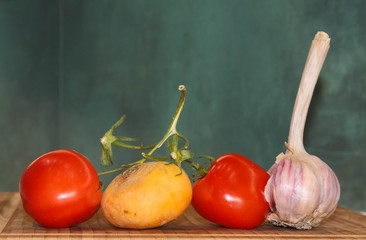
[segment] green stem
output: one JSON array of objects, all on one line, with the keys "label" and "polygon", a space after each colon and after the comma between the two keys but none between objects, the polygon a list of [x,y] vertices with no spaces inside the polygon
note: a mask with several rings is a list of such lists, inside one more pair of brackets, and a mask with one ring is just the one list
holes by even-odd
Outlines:
[{"label": "green stem", "polygon": [[155,146],[154,145],[152,146],[136,146],[127,144],[120,142],[116,141],[111,144],[113,145],[129,149],[134,149],[138,150],[151,149]]},{"label": "green stem", "polygon": [[[135,162],[129,164],[123,165],[119,168],[112,170],[99,173],[98,176],[99,176],[123,170],[133,165],[145,162],[148,158],[153,158],[151,155],[159,148],[173,135],[177,135],[185,141],[185,145],[184,148],[188,148],[188,139],[187,139],[182,135],[177,132],[177,124],[184,105],[186,96],[186,88],[184,85],[180,85],[178,89],[180,92],[180,97],[176,111],[174,115],[173,116],[172,121],[169,127],[169,128],[161,140],[156,144],[152,146],[146,147],[136,147],[136,149],[151,149],[147,154],[143,153],[143,158]],[[124,144],[120,142],[114,142],[113,145],[120,145],[121,147],[134,148],[131,145],[127,146]],[[123,117],[118,123],[113,126],[113,129],[122,123],[125,117]]]},{"label": "green stem", "polygon": [[190,167],[193,169],[198,172],[197,177],[198,178],[204,177],[207,173],[208,171],[198,164],[193,162],[194,161],[188,160],[185,161],[190,165]]},{"label": "green stem", "polygon": [[115,169],[107,171],[105,171],[98,173],[98,176],[101,176],[107,174],[116,172],[124,170],[124,169],[128,167],[123,167],[125,166]]},{"label": "green stem", "polygon": [[[180,92],[181,93],[177,108],[175,113],[172,119],[172,121],[168,130],[161,140],[145,155],[151,156],[155,151],[156,150],[161,147],[168,138],[175,134],[177,134],[177,130],[176,129],[178,121],[184,105],[186,96],[186,88],[184,85],[180,85],[178,89]],[[139,163],[144,162],[147,158],[146,159],[145,157],[138,161],[137,162]],[[178,134],[181,136],[183,135]]]},{"label": "green stem", "polygon": [[185,137],[179,133],[177,131],[176,135],[182,139],[185,143],[185,145],[179,150],[188,149],[189,145],[189,140]]},{"label": "green stem", "polygon": [[144,158],[153,160],[158,161],[165,161],[171,159],[171,156],[167,157],[159,157],[161,158],[157,157],[151,156],[144,153],[142,153],[142,154]]},{"label": "green stem", "polygon": [[[216,159],[212,157],[207,155],[201,155],[197,157],[199,159],[204,158],[208,159],[208,162],[202,163],[204,164],[199,164],[192,161],[190,159],[186,160],[185,160],[189,165],[190,167],[198,172],[198,174],[193,175],[198,178],[201,178],[205,176],[209,171],[212,165],[212,164],[215,160]],[[209,166],[205,167],[207,163],[208,165]]]}]

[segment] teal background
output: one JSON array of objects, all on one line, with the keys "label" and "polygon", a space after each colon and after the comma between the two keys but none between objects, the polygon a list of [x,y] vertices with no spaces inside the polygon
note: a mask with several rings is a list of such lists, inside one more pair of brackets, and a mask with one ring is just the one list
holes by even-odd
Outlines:
[{"label": "teal background", "polygon": [[[316,155],[332,167],[339,179],[342,189],[340,205],[359,211],[366,211],[366,29],[366,1],[348,0],[241,0],[133,0],[90,0],[86,1],[64,0],[0,0],[0,133],[0,191],[17,191],[21,172],[37,157],[49,151],[62,148],[74,149],[88,157],[99,172],[105,169],[98,164],[101,151],[99,139],[123,114],[128,115],[125,123],[115,132],[119,135],[141,138],[146,145],[156,143],[167,130],[179,98],[178,85],[185,84],[187,88],[187,100],[177,129],[190,140],[190,148],[194,153],[215,156],[230,152],[243,154],[267,169],[273,164],[276,156],[286,149],[283,144],[287,139],[292,110],[304,65],[311,41],[318,30],[326,31],[331,36],[331,46],[320,76],[309,111],[304,140],[307,151]],[[138,151],[115,149],[115,166],[140,159]],[[106,184],[113,178],[113,174],[101,178]],[[163,149],[156,153],[161,156],[167,152]]]}]

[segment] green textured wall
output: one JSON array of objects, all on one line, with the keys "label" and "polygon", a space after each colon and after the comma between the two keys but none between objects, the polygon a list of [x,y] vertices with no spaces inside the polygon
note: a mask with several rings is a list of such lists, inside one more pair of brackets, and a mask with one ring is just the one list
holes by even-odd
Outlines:
[{"label": "green textured wall", "polygon": [[[340,181],[342,189],[340,204],[356,210],[366,211],[366,60],[366,1],[330,0],[310,0],[306,1],[286,0],[241,0],[157,0],[111,1],[37,0],[30,1],[14,0],[1,0],[0,5],[0,132],[0,191],[16,191],[19,178],[25,167],[39,155],[60,148],[72,148],[87,156],[99,171],[104,170],[99,164],[100,149],[99,139],[122,114],[127,114],[127,120],[116,133],[141,139],[147,144],[158,142],[168,127],[179,97],[178,84],[185,84],[188,90],[186,104],[177,129],[189,139],[194,153],[216,156],[229,152],[241,153],[267,169],[273,164],[276,155],[285,149],[283,144],[287,139],[292,110],[302,72],[312,38],[319,29],[327,32],[331,38],[331,46],[311,103],[305,134],[305,145],[308,152],[317,155],[333,168]],[[139,153],[119,149],[115,152],[117,164],[137,160]],[[107,183],[114,176],[106,176],[101,179]]]}]

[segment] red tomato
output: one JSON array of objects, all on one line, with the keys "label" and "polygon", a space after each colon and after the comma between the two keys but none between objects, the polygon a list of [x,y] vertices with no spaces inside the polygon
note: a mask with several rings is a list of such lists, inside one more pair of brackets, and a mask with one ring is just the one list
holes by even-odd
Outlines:
[{"label": "red tomato", "polygon": [[57,150],[45,154],[41,156],[34,161],[26,168],[21,177],[19,185],[20,195],[22,199],[25,211],[36,221],[41,225],[48,227],[67,227],[78,224],[87,220],[93,216],[99,208],[102,194],[97,173],[95,169],[92,165],[83,155],[71,150]]},{"label": "red tomato", "polygon": [[256,227],[264,222],[269,211],[269,205],[265,199],[264,190],[267,182],[270,176],[267,172],[254,162],[243,156],[238,154],[230,153],[221,156],[214,161],[212,167],[206,175],[196,181],[193,185],[193,191],[192,206],[200,215],[208,220],[220,225],[231,228],[237,228],[248,229]]}]

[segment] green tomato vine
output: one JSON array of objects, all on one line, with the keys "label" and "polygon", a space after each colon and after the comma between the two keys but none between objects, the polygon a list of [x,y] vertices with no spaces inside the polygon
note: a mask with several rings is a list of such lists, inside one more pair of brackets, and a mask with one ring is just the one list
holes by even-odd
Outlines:
[{"label": "green tomato vine", "polygon": [[[211,164],[214,160],[214,158],[206,155],[198,156],[197,159],[205,158],[209,160],[202,164],[192,160],[195,155],[188,149],[189,145],[189,140],[177,131],[177,126],[186,98],[186,88],[184,85],[180,85],[178,89],[180,92],[180,96],[178,104],[170,125],[167,131],[159,142],[150,146],[143,146],[141,142],[137,139],[133,138],[113,135],[113,131],[123,123],[126,117],[124,114],[105,134],[100,141],[102,146],[101,165],[106,167],[114,164],[113,157],[112,146],[116,146],[129,149],[140,150],[151,150],[147,153],[142,152],[142,157],[140,160],[127,164],[122,165],[118,168],[111,170],[102,172],[97,175],[99,176],[115,172],[121,171],[134,165],[145,162],[148,159],[158,161],[171,161],[177,165],[182,170],[181,162],[186,161],[190,167],[197,171],[193,176],[195,178],[203,177],[208,171]],[[153,155],[155,151],[161,147],[166,142],[171,156],[157,157]],[[179,147],[179,139],[183,140],[184,144],[182,147]],[[140,145],[132,145],[127,142],[140,142]],[[205,167],[207,163],[209,167]]]}]

